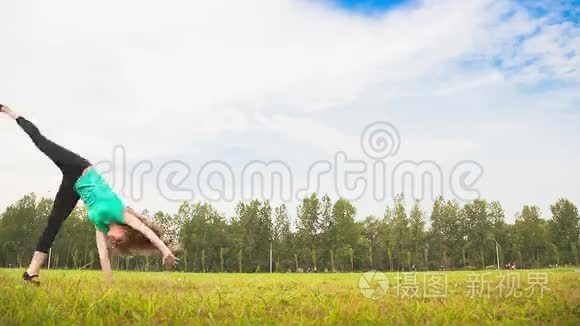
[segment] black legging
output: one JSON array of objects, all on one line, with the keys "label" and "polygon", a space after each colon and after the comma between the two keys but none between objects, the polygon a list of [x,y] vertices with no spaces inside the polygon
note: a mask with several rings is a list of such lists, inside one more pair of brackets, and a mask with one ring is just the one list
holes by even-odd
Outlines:
[{"label": "black legging", "polygon": [[16,121],[22,129],[26,132],[37,147],[55,163],[62,172],[63,178],[57,194],[54,201],[53,207],[49,216],[47,225],[37,245],[37,251],[47,253],[53,242],[63,222],[70,214],[79,200],[79,196],[74,189],[74,184],[81,175],[84,170],[91,165],[90,162],[76,154],[58,145],[43,136],[34,124],[22,117],[18,117]]}]

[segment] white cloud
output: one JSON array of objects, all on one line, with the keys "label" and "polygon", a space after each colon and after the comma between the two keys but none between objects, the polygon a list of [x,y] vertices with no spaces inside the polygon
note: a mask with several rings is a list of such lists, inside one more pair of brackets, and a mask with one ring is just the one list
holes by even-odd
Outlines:
[{"label": "white cloud", "polygon": [[[578,142],[580,134],[570,126],[570,116],[577,117],[580,43],[578,24],[535,16],[514,2],[486,0],[464,1],[426,1],[390,11],[379,17],[367,17],[342,11],[319,2],[293,0],[215,1],[101,1],[89,4],[76,1],[43,2],[30,0],[1,4],[0,99],[36,121],[49,136],[95,161],[109,157],[114,145],[123,144],[134,161],[143,158],[159,161],[174,158],[202,162],[236,147],[264,158],[294,160],[299,153],[302,163],[324,158],[338,149],[360,156],[358,134],[365,125],[376,120],[388,120],[398,127],[404,139],[399,159],[433,159],[448,163],[463,159],[477,159],[491,166],[481,183],[483,196],[501,200],[512,212],[521,205],[536,200],[544,206],[558,195],[557,179],[563,196],[580,201],[580,193],[572,185],[580,181],[570,168],[579,158],[567,151]],[[17,127],[2,118],[0,125],[3,155],[0,164],[0,207],[31,191],[48,194],[58,182],[56,170],[36,152]],[[519,170],[518,182],[506,183],[520,163],[521,150],[532,142],[562,146],[549,149],[541,165],[525,153],[527,167]],[[148,197],[139,206],[171,210],[177,206],[158,197],[150,184]],[[383,203],[359,202],[360,212],[381,214]],[[566,82],[568,86],[546,91],[541,85],[545,80]],[[544,184],[554,185],[543,197],[539,187]],[[255,157],[235,157],[237,164]],[[515,132],[529,135],[509,139]],[[217,206],[230,211],[230,203]],[[539,132],[552,135],[548,142]],[[552,122],[542,125],[547,115]]]}]

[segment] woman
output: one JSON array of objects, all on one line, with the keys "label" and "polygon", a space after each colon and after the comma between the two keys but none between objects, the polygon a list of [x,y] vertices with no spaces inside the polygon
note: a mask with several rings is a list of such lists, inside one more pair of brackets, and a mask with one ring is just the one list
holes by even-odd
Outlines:
[{"label": "woman", "polygon": [[48,223],[39,241],[30,265],[23,275],[24,280],[32,283],[39,284],[39,273],[42,265],[61,225],[75,207],[80,198],[88,209],[89,220],[96,225],[96,240],[103,272],[107,283],[111,282],[112,278],[109,255],[109,246],[113,253],[127,254],[131,252],[150,252],[153,247],[163,258],[164,264],[175,265],[176,259],[172,252],[160,238],[158,229],[152,230],[143,219],[131,209],[126,207],[101,176],[92,166],[90,162],[76,154],[56,144],[43,136],[34,124],[15,113],[6,106],[0,104],[0,112],[4,113],[16,121],[21,128],[26,132],[36,146],[56,164],[63,174],[63,178],[48,219]]}]

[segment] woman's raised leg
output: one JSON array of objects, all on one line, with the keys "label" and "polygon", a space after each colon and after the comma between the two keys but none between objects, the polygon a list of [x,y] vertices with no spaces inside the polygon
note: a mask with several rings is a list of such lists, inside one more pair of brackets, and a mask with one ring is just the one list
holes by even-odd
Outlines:
[{"label": "woman's raised leg", "polygon": [[55,143],[44,136],[34,124],[23,117],[19,116],[16,120],[19,126],[26,132],[38,149],[39,149],[55,163],[60,168],[63,173],[68,173],[81,172],[91,164],[88,161],[77,154]]},{"label": "woman's raised leg", "polygon": [[38,243],[37,248],[27,272],[24,273],[23,278],[27,281],[37,282],[38,274],[46,258],[48,252],[56,236],[64,221],[70,214],[79,200],[79,196],[74,189],[74,185],[77,180],[82,174],[83,170],[91,165],[88,161],[76,154],[54,143],[41,134],[37,127],[29,121],[15,113],[6,106],[0,105],[0,111],[7,114],[18,122],[20,126],[29,136],[36,146],[52,160],[61,170],[63,174],[63,178],[48,219],[47,225]]},{"label": "woman's raised leg", "polygon": [[16,113],[6,106],[0,105],[0,112],[5,113],[16,121],[21,128],[26,132],[38,149],[42,151],[46,155],[59,167],[64,174],[82,173],[83,170],[90,166],[90,162],[77,154],[57,144],[45,137],[33,123]]}]

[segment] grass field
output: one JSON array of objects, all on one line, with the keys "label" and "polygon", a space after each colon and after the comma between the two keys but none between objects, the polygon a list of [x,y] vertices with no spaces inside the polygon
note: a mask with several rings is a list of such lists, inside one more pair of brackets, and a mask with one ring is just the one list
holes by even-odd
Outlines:
[{"label": "grass field", "polygon": [[[108,325],[129,324],[274,324],[400,324],[419,323],[442,324],[542,323],[580,325],[580,274],[573,269],[519,271],[500,278],[498,272],[448,272],[444,276],[428,273],[406,274],[397,281],[397,273],[386,273],[388,284],[376,274],[366,288],[366,282],[371,274],[361,281],[362,273],[342,274],[203,274],[115,272],[115,283],[109,287],[102,284],[100,271],[44,271],[41,287],[25,284],[20,280],[21,270],[0,269],[0,325],[31,324],[104,324]],[[543,297],[540,292],[541,286],[545,287]]]}]

